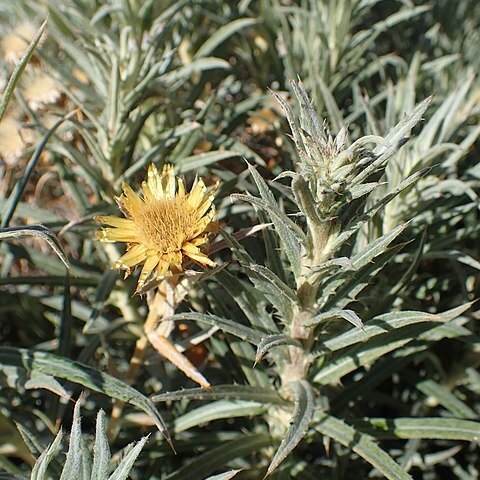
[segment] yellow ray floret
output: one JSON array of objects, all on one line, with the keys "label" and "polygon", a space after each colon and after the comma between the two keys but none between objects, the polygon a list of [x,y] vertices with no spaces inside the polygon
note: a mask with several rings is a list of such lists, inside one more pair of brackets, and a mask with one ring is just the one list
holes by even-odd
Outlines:
[{"label": "yellow ray floret", "polygon": [[124,255],[115,262],[114,267],[124,270],[127,277],[137,265],[143,264],[136,291],[141,291],[148,277],[161,278],[170,273],[180,272],[188,261],[193,261],[203,266],[215,266],[215,264],[199,247],[207,243],[208,233],[215,230],[215,209],[212,204],[217,185],[209,189],[205,185],[202,179],[197,178],[190,192],[186,192],[183,181],[175,177],[172,165],[165,165],[160,175],[153,163],[149,168],[146,180],[142,184],[142,196],[137,195],[127,183],[122,184],[123,194],[115,198],[126,219],[112,216],[95,216],[95,220],[108,226],[97,232],[97,238],[103,242],[123,242],[127,244],[127,249]]}]

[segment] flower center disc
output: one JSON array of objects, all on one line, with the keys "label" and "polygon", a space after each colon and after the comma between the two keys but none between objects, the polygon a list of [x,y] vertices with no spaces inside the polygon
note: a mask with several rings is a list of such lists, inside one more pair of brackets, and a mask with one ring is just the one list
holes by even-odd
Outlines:
[{"label": "flower center disc", "polygon": [[166,199],[156,200],[152,202],[146,202],[141,210],[133,219],[138,230],[138,235],[142,243],[148,247],[162,253],[168,253],[180,251],[185,242],[191,239],[195,226],[195,217],[189,213],[189,209],[187,204],[183,198],[174,198],[172,199]]}]

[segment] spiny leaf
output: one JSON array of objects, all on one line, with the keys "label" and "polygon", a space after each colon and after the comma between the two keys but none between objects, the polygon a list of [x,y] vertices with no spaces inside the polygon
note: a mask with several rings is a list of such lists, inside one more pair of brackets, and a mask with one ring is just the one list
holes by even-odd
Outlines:
[{"label": "spiny leaf", "polygon": [[126,480],[129,476],[131,470],[135,461],[146,443],[149,437],[145,437],[138,441],[135,445],[130,451],[122,460],[116,469],[108,479],[109,480]]},{"label": "spiny leaf", "polygon": [[78,479],[79,473],[81,469],[82,459],[82,435],[80,415],[80,401],[77,401],[74,409],[73,422],[69,442],[69,448],[60,480],[73,480]]},{"label": "spiny leaf", "polygon": [[[418,311],[401,311],[399,312],[394,312],[378,316],[367,322],[362,330],[355,328],[329,339],[325,340],[320,347],[321,350],[332,352],[359,342],[363,342],[374,336],[388,332],[411,324],[429,321],[440,321],[440,316]],[[315,316],[312,321],[316,318]]]},{"label": "spiny leaf", "polygon": [[287,402],[280,397],[277,391],[272,389],[267,389],[255,386],[241,385],[215,385],[214,389],[210,390],[206,390],[202,388],[183,389],[178,391],[160,394],[152,397],[151,400],[155,402],[162,402],[180,400],[210,400],[227,399],[254,401],[260,403],[267,403],[283,405]]},{"label": "spiny leaf", "polygon": [[218,327],[222,331],[232,334],[255,345],[259,344],[264,336],[261,332],[258,331],[234,321],[216,316],[217,315],[209,315],[197,313],[179,313],[167,318],[166,320],[177,321],[195,321]]},{"label": "spiny leaf", "polygon": [[277,451],[268,468],[266,476],[271,475],[289,454],[298,444],[301,441],[308,430],[313,418],[315,407],[314,393],[310,384],[303,380],[292,382],[289,386],[293,392],[295,405],[294,411],[290,425]]},{"label": "spiny leaf", "polygon": [[257,364],[271,348],[272,348],[284,345],[288,345],[293,346],[299,348],[303,348],[302,344],[297,340],[282,334],[277,335],[271,335],[267,337],[263,338],[259,345],[257,346],[257,350],[255,358],[255,364]]},{"label": "spiny leaf", "polygon": [[61,429],[51,444],[41,455],[35,463],[34,467],[33,467],[30,480],[43,480],[46,478],[48,466],[58,452],[60,448],[60,444],[63,438],[63,433]]},{"label": "spiny leaf", "polygon": [[476,419],[478,415],[474,410],[461,400],[452,392],[447,388],[431,379],[420,381],[416,382],[416,388],[426,395],[434,399],[445,408],[453,415],[458,418],[469,419]]},{"label": "spiny leaf", "polygon": [[363,329],[363,322],[353,310],[345,309],[332,309],[328,311],[317,315],[305,322],[305,326],[308,327],[314,326],[326,320],[334,318],[342,318],[346,320],[358,328]]},{"label": "spiny leaf", "polygon": [[110,449],[106,433],[105,416],[105,412],[101,409],[97,415],[95,440],[93,454],[93,463],[91,475],[91,480],[101,480],[108,477],[110,459],[111,459]]}]

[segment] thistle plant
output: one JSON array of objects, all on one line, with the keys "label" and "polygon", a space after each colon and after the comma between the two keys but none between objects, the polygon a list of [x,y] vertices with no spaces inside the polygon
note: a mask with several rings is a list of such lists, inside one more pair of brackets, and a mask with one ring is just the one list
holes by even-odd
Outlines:
[{"label": "thistle plant", "polygon": [[[478,478],[478,312],[473,302],[480,294],[478,275],[479,116],[475,2],[389,2],[348,1],[256,2],[118,0],[108,3],[89,0],[0,1],[0,88],[6,85],[0,125],[0,200],[3,229],[0,233],[0,469],[13,477],[38,473],[55,479],[90,457],[84,445],[120,452],[141,438],[142,453],[118,475],[139,479],[368,478]],[[60,426],[72,431],[68,463],[52,456]],[[88,395],[81,409],[84,432],[101,427],[95,441],[79,432],[79,405],[72,402],[84,390]],[[105,479],[113,473],[119,454],[102,464]],[[48,23],[41,40],[34,33],[48,15]]]},{"label": "thistle plant", "polygon": [[[386,168],[406,142],[411,131],[421,120],[432,99],[428,98],[419,104],[383,137],[367,135],[349,144],[346,127],[333,137],[319,117],[301,83],[291,82],[301,111],[297,116],[285,100],[276,95],[287,117],[298,154],[295,170],[281,173],[269,186],[253,166],[248,167],[259,194],[235,194],[234,199],[254,205],[260,218],[272,227],[275,237],[265,231],[266,264],[258,264],[226,229],[223,234],[238,262],[237,269],[217,273],[218,285],[208,287],[210,307],[215,314],[185,313],[175,315],[170,319],[180,321],[191,320],[216,327],[244,342],[241,351],[252,364],[241,367],[250,386],[221,385],[210,392],[202,392],[197,389],[162,394],[154,398],[161,401],[187,399],[225,399],[193,410],[213,418],[241,414],[242,405],[249,406],[267,422],[272,438],[254,438],[263,445],[275,445],[274,453],[267,462],[266,475],[273,475],[279,469],[292,475],[297,463],[294,450],[304,440],[310,446],[331,439],[351,449],[388,478],[412,478],[370,436],[364,435],[365,421],[361,429],[344,402],[358,398],[356,382],[341,390],[337,383],[355,373],[362,384],[368,382],[368,366],[388,363],[449,335],[443,324],[458,318],[469,308],[469,304],[435,315],[423,311],[397,310],[392,303],[380,311],[369,301],[370,285],[405,247],[401,240],[409,223],[382,229],[382,234],[367,243],[361,233],[373,226],[381,211],[399,195],[411,188],[426,171],[416,171],[389,190],[381,180]],[[273,195],[272,186],[287,179],[292,193],[286,197],[284,210]],[[188,467],[199,477],[217,464],[206,454]],[[411,439],[440,434],[422,431],[422,419],[410,419],[413,430]],[[372,425],[381,425],[381,430],[402,438],[398,428],[372,419]],[[237,341],[230,346],[236,355],[241,352]],[[377,296],[386,294],[381,285],[376,285]],[[303,470],[312,474],[316,467],[304,465]],[[438,426],[448,428],[448,423],[438,419]],[[228,456],[228,449],[224,449],[223,462]],[[267,354],[270,367],[262,359]],[[220,295],[221,289],[228,293],[227,297]],[[228,407],[230,398],[237,399]],[[248,450],[247,439],[242,446]],[[238,308],[227,307],[233,302]],[[455,438],[466,438],[462,433]]]}]

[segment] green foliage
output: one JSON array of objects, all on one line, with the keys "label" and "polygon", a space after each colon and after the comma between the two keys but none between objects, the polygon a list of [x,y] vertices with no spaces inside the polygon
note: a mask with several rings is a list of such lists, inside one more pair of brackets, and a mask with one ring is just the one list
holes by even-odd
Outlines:
[{"label": "green foliage", "polygon": [[148,439],[144,438],[135,444],[131,444],[125,448],[121,461],[112,469],[111,464],[111,455],[106,434],[105,414],[101,409],[97,416],[96,432],[93,444],[93,462],[90,452],[82,435],[80,413],[80,401],[75,406],[71,432],[69,438],[69,447],[61,472],[57,467],[55,477],[51,476],[53,472],[48,471],[49,467],[53,460],[59,457],[59,450],[63,435],[61,430],[46,450],[42,452],[34,464],[30,478],[34,480],[45,480],[49,478],[59,478],[63,480],[73,479],[78,480],[126,480],[135,461]]},{"label": "green foliage", "polygon": [[[331,478],[474,478],[478,477],[479,385],[478,299],[480,170],[479,161],[478,5],[476,1],[455,2],[303,1],[268,0],[257,2],[119,0],[111,3],[94,0],[10,0],[0,4],[0,70],[5,80],[0,127],[1,184],[0,279],[0,470],[12,478],[184,479]],[[113,213],[123,180],[135,188],[151,163],[172,163],[189,184],[198,172],[210,184],[222,181],[216,202],[221,233],[210,248],[219,268],[184,278],[181,302],[170,319],[176,327],[171,338],[178,351],[186,351],[214,388],[199,389],[150,348],[132,381],[127,371],[148,312],[144,296],[133,296],[137,278],[122,280],[110,266],[121,254],[120,248],[95,241],[93,215]],[[6,41],[27,22],[31,27],[16,61],[9,60]],[[32,77],[43,74],[55,80],[55,97],[30,90]],[[25,133],[20,150],[8,155],[7,127],[12,122]],[[67,458],[61,457],[62,434],[52,435],[62,423],[71,431]],[[67,402],[85,389],[82,430],[96,432],[93,442],[80,428],[80,405]],[[114,401],[126,402],[117,427],[113,429]]]}]

